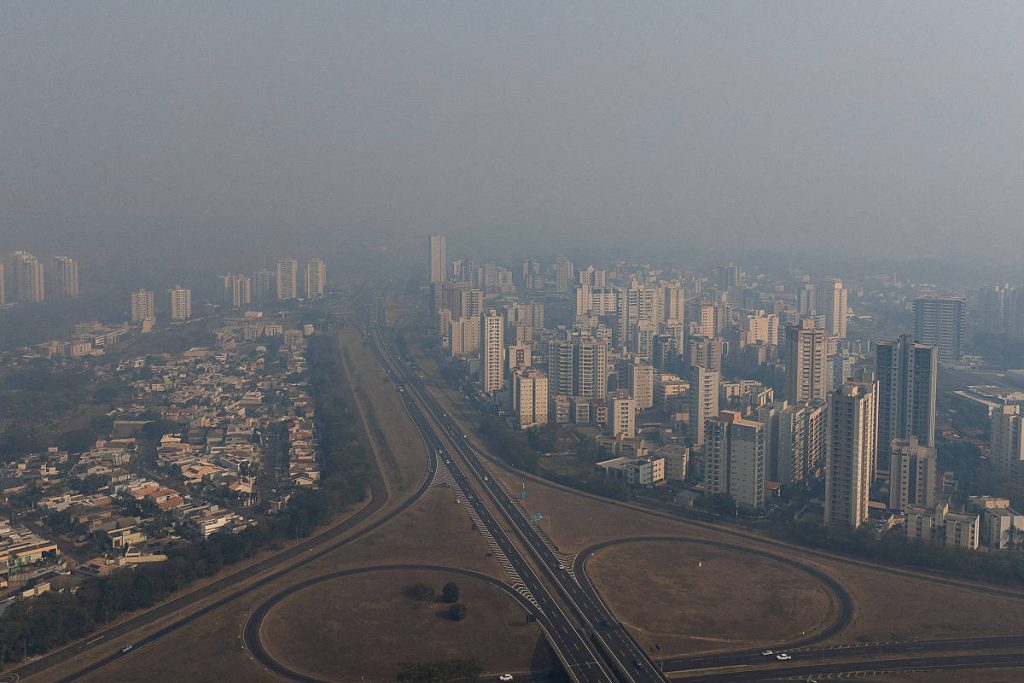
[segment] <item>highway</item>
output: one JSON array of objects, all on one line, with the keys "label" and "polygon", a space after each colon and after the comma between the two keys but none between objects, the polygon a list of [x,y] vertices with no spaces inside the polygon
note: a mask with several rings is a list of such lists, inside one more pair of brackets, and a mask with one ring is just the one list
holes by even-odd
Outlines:
[{"label": "highway", "polygon": [[732,670],[709,671],[702,674],[673,679],[696,683],[716,683],[720,681],[804,681],[832,674],[869,673],[878,674],[900,671],[915,671],[1020,667],[1024,665],[1024,653],[989,653],[985,654],[956,654],[917,658],[888,658],[881,656],[863,661],[831,663],[803,664],[794,661],[769,669],[739,668]]},{"label": "highway", "polygon": [[373,338],[399,379],[403,381],[402,388],[430,417],[437,430],[428,440],[446,441],[459,458],[446,458],[445,463],[459,487],[469,495],[472,488],[459,460],[463,461],[479,487],[486,491],[490,501],[529,550],[586,630],[589,640],[579,633],[519,552],[485,504],[476,497],[470,499],[474,509],[537,601],[547,617],[556,627],[556,636],[572,638],[568,649],[561,643],[553,644],[559,653],[573,658],[568,666],[570,673],[583,681],[617,680],[632,683],[663,682],[666,678],[643,649],[595,596],[587,592],[575,579],[565,558],[560,558],[528,517],[526,512],[492,474],[454,423],[426,391],[417,373],[412,371],[401,359],[397,359],[380,330],[386,329],[383,306],[378,303]]},{"label": "highway", "polygon": [[395,359],[383,334],[383,312],[378,310],[378,322],[371,330],[371,335],[377,347],[379,360],[392,374],[403,394],[407,411],[430,449],[443,456],[443,467],[450,475],[452,484],[458,491],[489,541],[493,542],[510,577],[531,601],[555,651],[562,660],[568,674],[575,680],[583,683],[620,681],[609,669],[595,647],[565,614],[531,566],[480,498],[473,494],[473,488],[457,459],[450,455],[451,446],[460,446],[464,440],[452,430],[437,430],[420,407],[424,406],[431,411],[416,377],[400,359]]}]

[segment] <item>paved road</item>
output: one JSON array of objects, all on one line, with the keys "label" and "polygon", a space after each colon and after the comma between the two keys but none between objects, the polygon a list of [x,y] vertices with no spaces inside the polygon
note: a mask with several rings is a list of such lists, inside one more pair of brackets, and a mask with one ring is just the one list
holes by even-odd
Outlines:
[{"label": "paved road", "polygon": [[548,599],[546,589],[492,516],[487,505],[475,497],[471,499],[474,508],[539,603],[547,618],[556,628],[555,637],[569,638],[568,647],[556,642],[555,650],[568,657],[567,666],[569,673],[584,681],[617,680],[632,683],[660,682],[667,680],[647,654],[625,629],[615,625],[611,615],[601,603],[586,592],[573,576],[565,558],[559,556],[529,519],[526,512],[502,486],[475,452],[456,425],[424,388],[418,372],[411,370],[378,333],[385,327],[383,307],[378,303],[375,337],[382,353],[392,359],[392,368],[404,383],[405,394],[412,395],[438,428],[436,437],[441,437],[461,457],[445,459],[455,481],[465,492],[472,490],[460,460],[518,537],[525,545],[585,628],[587,639],[581,636],[556,602]]},{"label": "paved road", "polygon": [[451,456],[450,448],[462,444],[461,434],[456,440],[449,431],[436,429],[429,405],[426,401],[416,373],[397,357],[384,337],[383,310],[378,308],[378,320],[371,332],[371,338],[377,349],[379,359],[402,389],[406,408],[429,448],[443,457],[444,462],[441,466],[451,479],[451,484],[461,492],[460,499],[464,498],[475,523],[479,524],[516,587],[531,601],[534,610],[545,629],[550,644],[562,661],[567,673],[575,680],[587,683],[613,682],[619,680],[608,667],[594,644],[576,628],[514,543],[494,517],[486,504],[473,494],[473,489],[458,459]]},{"label": "paved road", "polygon": [[747,669],[725,672],[721,671],[675,679],[689,683],[716,683],[720,681],[790,681],[825,680],[819,677],[831,674],[847,674],[859,672],[866,672],[879,674],[888,672],[1017,667],[1024,667],[1024,653],[990,653],[978,654],[945,655],[921,658],[890,658],[881,656],[864,661],[823,664],[780,663],[774,667],[759,670]]}]

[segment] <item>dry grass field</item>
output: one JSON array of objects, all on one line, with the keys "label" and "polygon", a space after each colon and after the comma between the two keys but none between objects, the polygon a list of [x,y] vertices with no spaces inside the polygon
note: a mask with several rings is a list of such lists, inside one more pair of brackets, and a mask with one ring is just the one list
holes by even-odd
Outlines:
[{"label": "dry grass field", "polygon": [[[271,611],[263,626],[263,639],[272,656],[296,671],[332,681],[393,680],[403,664],[455,658],[476,658],[487,672],[546,670],[550,665],[550,653],[538,625],[525,623],[526,610],[498,589],[471,577],[439,572],[383,571],[334,579],[306,589],[285,600]],[[467,606],[467,617],[458,623],[447,618],[445,603],[416,601],[406,595],[406,588],[420,582],[431,584],[437,591],[448,581],[455,581],[461,589],[460,601]]]},{"label": "dry grass field", "polygon": [[346,369],[349,374],[349,387],[354,391],[366,422],[366,431],[374,440],[388,486],[393,496],[400,496],[414,490],[421,482],[427,466],[424,444],[406,412],[399,393],[366,345],[358,328],[348,324],[340,330],[339,338]]},{"label": "dry grass field", "polygon": [[598,551],[587,563],[588,574],[604,599],[623,623],[627,625],[649,652],[659,643],[666,656],[715,649],[736,649],[792,640],[822,627],[835,617],[836,611],[828,593],[815,579],[794,568],[770,559],[697,544],[661,542],[639,542],[614,546]]}]

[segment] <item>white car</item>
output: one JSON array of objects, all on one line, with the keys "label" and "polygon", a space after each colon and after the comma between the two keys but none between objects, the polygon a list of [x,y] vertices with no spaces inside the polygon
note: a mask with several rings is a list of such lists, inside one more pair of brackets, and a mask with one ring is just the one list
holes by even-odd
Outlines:
[{"label": "white car", "polygon": [[498,678],[499,681],[504,682],[509,682],[514,680],[514,678],[512,674],[504,673],[506,674],[501,674]]},{"label": "white car", "polygon": [[792,658],[789,654],[785,653],[780,653],[776,655],[776,659],[779,661],[787,661],[792,659]]},{"label": "white car", "polygon": [[762,656],[770,656],[774,655],[774,651],[769,649],[765,650],[764,649],[761,653]]}]

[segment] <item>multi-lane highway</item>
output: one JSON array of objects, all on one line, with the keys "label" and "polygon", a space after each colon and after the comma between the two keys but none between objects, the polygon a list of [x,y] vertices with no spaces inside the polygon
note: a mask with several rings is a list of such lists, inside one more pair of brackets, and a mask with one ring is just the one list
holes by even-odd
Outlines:
[{"label": "multi-lane highway", "polygon": [[[567,660],[567,668],[580,681],[618,680],[633,683],[661,682],[667,680],[645,651],[594,596],[587,592],[575,579],[566,559],[559,557],[514,498],[493,475],[452,420],[425,389],[417,372],[412,371],[396,354],[383,335],[386,326],[383,306],[378,303],[373,337],[383,360],[401,382],[408,401],[412,399],[420,418],[427,417],[432,434],[424,434],[425,440],[442,442],[447,448],[445,463],[459,487],[466,492],[475,511],[538,603],[538,607],[555,627],[555,636],[570,639],[568,643],[554,643],[555,649]],[[532,555],[533,559],[557,590],[563,604],[569,607],[579,626],[578,630],[561,605],[551,598],[546,587],[492,514],[489,506],[471,493],[470,476]]]},{"label": "multi-lane highway", "polygon": [[426,393],[419,384],[419,379],[394,352],[384,335],[383,311],[379,309],[377,324],[372,327],[370,336],[377,348],[379,360],[394,378],[403,392],[406,409],[428,446],[444,459],[439,465],[450,474],[452,485],[456,487],[488,540],[494,544],[506,570],[535,607],[536,614],[567,671],[574,680],[584,682],[610,682],[619,680],[610,670],[592,642],[568,617],[516,545],[494,517],[489,507],[474,493],[474,489],[454,452],[458,452],[464,440],[453,428],[438,425]]}]

